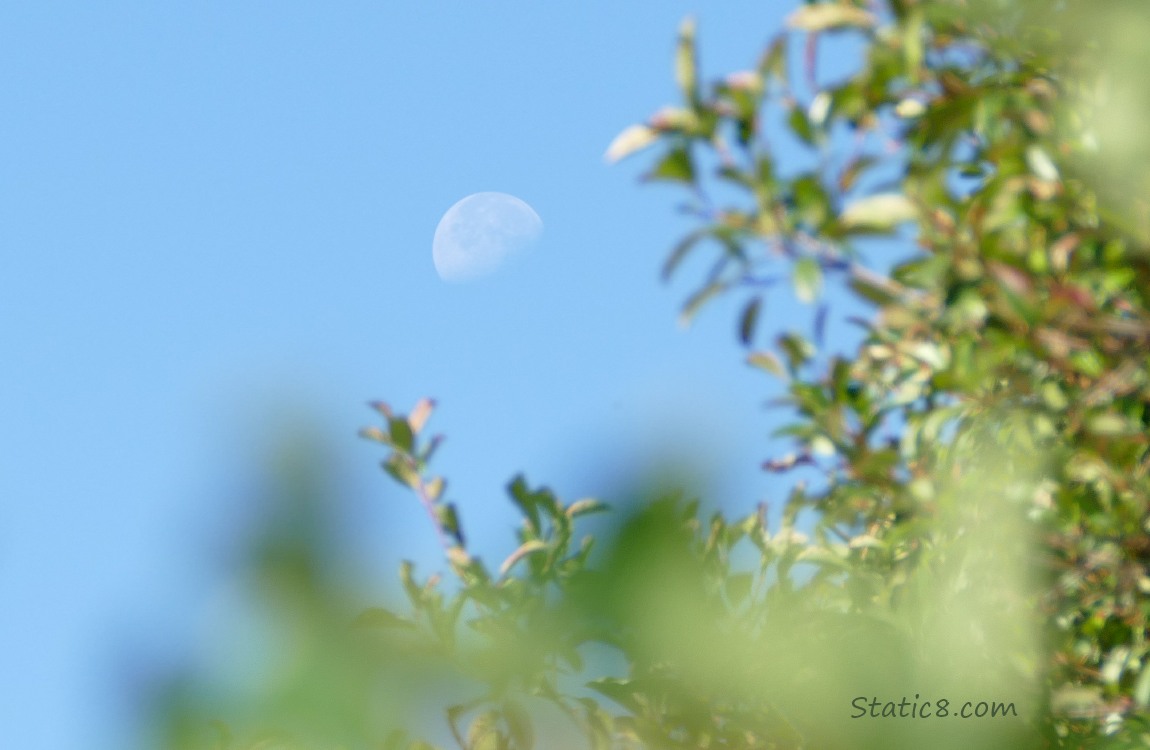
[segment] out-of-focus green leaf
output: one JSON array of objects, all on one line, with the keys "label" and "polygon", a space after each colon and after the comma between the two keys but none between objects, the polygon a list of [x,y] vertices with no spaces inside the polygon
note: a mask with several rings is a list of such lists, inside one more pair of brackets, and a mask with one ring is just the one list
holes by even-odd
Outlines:
[{"label": "out-of-focus green leaf", "polygon": [[521,559],[528,555],[537,552],[547,550],[547,544],[539,540],[532,540],[522,544],[510,555],[503,562],[500,567],[500,574],[504,575]]},{"label": "out-of-focus green leaf", "polygon": [[536,499],[530,491],[522,474],[518,474],[508,483],[507,490],[512,500],[530,523],[536,534],[541,533],[542,529],[540,522],[540,516]]},{"label": "out-of-focus green leaf", "polygon": [[632,125],[624,130],[611,142],[605,153],[605,160],[610,163],[615,163],[632,154],[648,147],[657,141],[659,137],[659,133],[651,127],[644,125]]},{"label": "out-of-focus green leaf", "polygon": [[372,607],[360,613],[354,620],[354,625],[358,627],[371,628],[415,628],[414,623],[393,613],[386,609],[377,607]]},{"label": "out-of-focus green leaf", "polygon": [[788,359],[788,368],[793,376],[798,369],[809,361],[815,354],[815,347],[804,337],[795,333],[788,333],[780,336],[777,343]]},{"label": "out-of-focus green leaf", "polygon": [[434,502],[438,501],[441,497],[446,486],[445,480],[441,477],[435,477],[424,483],[424,493],[429,501]]},{"label": "out-of-focus green leaf", "polygon": [[773,79],[778,82],[787,83],[787,36],[779,35],[772,41],[760,59],[759,70],[764,79]]},{"label": "out-of-focus green leaf", "polygon": [[869,28],[875,24],[874,16],[863,9],[843,3],[821,3],[804,5],[793,12],[786,20],[788,28],[815,33],[830,30],[849,28]]},{"label": "out-of-focus green leaf", "polygon": [[425,425],[433,410],[436,402],[432,399],[424,398],[419,400],[411,412],[407,421],[412,431],[416,434],[420,433]]},{"label": "out-of-focus green leaf", "polygon": [[712,282],[689,297],[684,304],[679,317],[680,326],[688,326],[704,304],[710,300],[716,297],[726,289],[726,285],[720,282]]},{"label": "out-of-focus green leaf", "polygon": [[693,18],[689,17],[684,19],[680,26],[676,52],[675,67],[676,81],[685,99],[694,104],[698,99],[697,65],[695,43],[696,24]]},{"label": "out-of-focus green leaf", "polygon": [[1139,675],[1138,679],[1132,692],[1132,696],[1137,707],[1142,708],[1150,707],[1150,665],[1144,662]]},{"label": "out-of-focus green leaf", "polygon": [[401,454],[393,454],[382,462],[383,467],[388,474],[399,483],[412,489],[418,488],[420,481],[420,477],[417,471],[411,465],[407,459]]},{"label": "out-of-focus green leaf", "polygon": [[565,512],[568,518],[574,518],[578,516],[608,511],[609,509],[607,505],[594,498],[585,498],[577,501],[568,506]]},{"label": "out-of-focus green leaf", "polygon": [[681,182],[691,184],[695,179],[695,172],[694,165],[689,152],[684,146],[669,151],[644,178],[650,180]]},{"label": "out-of-focus green leaf", "polygon": [[744,345],[750,345],[753,338],[762,302],[762,297],[755,297],[746,304],[740,317],[739,326],[739,336],[740,342]]},{"label": "out-of-focus green leaf", "polygon": [[414,438],[412,430],[406,419],[402,417],[395,417],[389,420],[389,433],[392,441],[399,450],[406,452],[411,452],[414,444]]},{"label": "out-of-focus green leaf", "polygon": [[793,279],[796,296],[804,303],[810,303],[817,297],[821,290],[823,281],[823,273],[818,261],[809,257],[803,257],[795,265]]},{"label": "out-of-focus green leaf", "polygon": [[1086,429],[1093,434],[1106,437],[1114,437],[1137,434],[1142,431],[1140,427],[1121,415],[1111,412],[1105,412],[1090,418],[1086,424]]},{"label": "out-of-focus green leaf", "polygon": [[503,703],[503,716],[508,726],[515,750],[531,750],[534,746],[534,733],[530,716],[517,701],[508,700]]},{"label": "out-of-focus green leaf", "polygon": [[462,544],[462,533],[456,509],[453,504],[444,504],[435,506],[435,514],[438,522],[443,530],[457,540]]},{"label": "out-of-focus green leaf", "polygon": [[803,109],[798,106],[793,106],[788,117],[788,124],[792,132],[800,138],[805,143],[810,146],[816,146],[818,142],[818,134],[813,124]]},{"label": "out-of-focus green leaf", "polygon": [[494,711],[488,711],[479,715],[471,724],[468,731],[468,750],[507,750],[506,744],[502,735],[498,728],[498,713]]},{"label": "out-of-focus green leaf", "polygon": [[782,365],[774,354],[770,352],[755,352],[748,356],[747,361],[749,364],[779,377],[783,378],[787,377],[785,370]]},{"label": "out-of-focus green leaf", "polygon": [[1059,171],[1053,162],[1041,147],[1036,145],[1032,145],[1026,148],[1025,156],[1026,161],[1033,174],[1041,179],[1049,182],[1053,182],[1059,180]]},{"label": "out-of-focus green leaf", "polygon": [[898,193],[884,193],[870,196],[849,204],[840,215],[840,223],[849,230],[889,231],[899,224],[917,219],[917,213],[914,204],[903,195]]}]

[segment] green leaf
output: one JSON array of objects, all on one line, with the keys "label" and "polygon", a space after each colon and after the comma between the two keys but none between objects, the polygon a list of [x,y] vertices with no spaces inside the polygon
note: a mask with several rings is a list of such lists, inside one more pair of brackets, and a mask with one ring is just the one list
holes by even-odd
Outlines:
[{"label": "green leaf", "polygon": [[394,453],[382,462],[382,466],[389,475],[399,483],[412,489],[418,489],[420,480],[419,473],[411,466],[410,461],[402,454]]},{"label": "green leaf", "polygon": [[414,443],[414,437],[412,429],[406,419],[402,417],[394,417],[389,420],[389,433],[392,441],[396,448],[407,453],[411,453]]},{"label": "green leaf", "polygon": [[424,484],[424,493],[431,502],[435,502],[439,500],[443,493],[446,486],[446,481],[441,477],[435,477]]},{"label": "green leaf", "polygon": [[542,533],[537,501],[534,495],[530,491],[522,474],[518,474],[508,483],[507,490],[512,500],[519,508],[529,522],[535,534],[538,535]]},{"label": "green leaf", "polygon": [[435,406],[435,401],[432,399],[424,398],[419,400],[411,412],[407,421],[413,433],[417,434],[423,429]]},{"label": "green leaf", "polygon": [[675,245],[663,266],[661,276],[664,281],[669,279],[677,267],[691,250],[695,248],[700,241],[711,233],[711,228],[703,228],[690,233]]},{"label": "green leaf", "polygon": [[744,345],[750,345],[753,338],[761,307],[762,297],[755,297],[746,304],[740,317],[739,328],[739,336],[740,342]]},{"label": "green leaf", "polygon": [[822,3],[804,5],[792,13],[786,20],[787,28],[815,33],[830,30],[849,28],[869,28],[874,25],[875,19],[872,14],[860,8],[851,5],[832,3]]},{"label": "green leaf", "polygon": [[500,576],[505,575],[516,563],[527,555],[546,550],[547,544],[539,540],[531,540],[520,545],[511,555],[509,555],[500,566]]},{"label": "green leaf", "polygon": [[687,16],[680,25],[675,62],[675,73],[676,81],[685,99],[690,102],[694,103],[698,101],[697,64],[696,60],[695,39],[696,24],[693,18]]},{"label": "green leaf", "polygon": [[823,281],[823,274],[820,265],[813,257],[803,257],[795,265],[793,276],[793,282],[796,295],[803,303],[810,303],[817,297],[821,290]]},{"label": "green leaf", "polygon": [[1036,145],[1032,145],[1026,148],[1025,157],[1028,166],[1033,174],[1042,180],[1049,182],[1053,182],[1059,180],[1059,171],[1053,162],[1043,149]]},{"label": "green leaf", "polygon": [[793,376],[799,367],[807,363],[815,354],[815,348],[808,340],[797,334],[790,333],[779,336],[778,344],[788,359],[788,368]]},{"label": "green leaf", "polygon": [[819,179],[812,175],[807,174],[795,180],[792,187],[794,207],[793,211],[797,219],[813,228],[819,228],[826,220],[830,212],[830,200]]},{"label": "green leaf", "polygon": [[1090,417],[1085,424],[1087,431],[1095,435],[1106,437],[1114,437],[1137,434],[1140,430],[1138,426],[1121,415],[1111,412],[1106,412]]},{"label": "green leaf", "polygon": [[686,147],[679,147],[671,150],[660,160],[652,170],[645,174],[643,179],[650,181],[662,181],[681,182],[692,184],[695,179],[695,169],[690,155]]},{"label": "green leaf", "polygon": [[917,219],[917,212],[913,203],[901,193],[884,193],[870,196],[859,200],[846,207],[840,217],[840,223],[847,229],[885,232],[892,230],[896,225]]},{"label": "green leaf", "polygon": [[659,133],[654,129],[645,125],[631,125],[616,136],[606,150],[604,157],[607,162],[615,163],[632,154],[648,147],[659,139]]},{"label": "green leaf", "polygon": [[770,352],[755,352],[748,356],[747,363],[764,371],[782,378],[787,378],[786,372],[776,356]]},{"label": "green leaf", "polygon": [[760,60],[758,68],[761,76],[765,79],[773,78],[777,81],[785,84],[787,80],[787,37],[783,34],[774,38]]},{"label": "green leaf", "polygon": [[573,518],[582,515],[604,512],[610,509],[607,505],[593,498],[585,498],[577,501],[568,506],[565,512],[568,518]]},{"label": "green leaf", "polygon": [[481,714],[474,720],[469,728],[467,740],[469,750],[502,750],[504,746],[502,734],[498,731],[498,713],[494,711],[488,711]]},{"label": "green leaf", "polygon": [[411,602],[417,607],[421,606],[425,598],[423,588],[418,585],[414,578],[414,563],[405,559],[401,564],[400,571],[401,582],[406,594]]},{"label": "green leaf", "polygon": [[924,46],[923,42],[925,14],[921,5],[915,5],[910,9],[907,17],[903,23],[903,45],[905,64],[910,80],[917,84],[921,77],[920,71],[924,57]]},{"label": "green leaf", "polygon": [[810,120],[801,107],[793,106],[788,119],[788,124],[791,130],[805,143],[810,146],[816,146],[816,132]]},{"label": "green leaf", "polygon": [[1077,371],[1090,377],[1100,377],[1105,370],[1105,366],[1102,359],[1098,353],[1092,349],[1076,351],[1071,353],[1069,358],[1072,364]]},{"label": "green leaf", "polygon": [[370,608],[357,615],[352,626],[364,628],[403,628],[407,629],[414,628],[415,624],[410,621],[382,608]]},{"label": "green leaf", "polygon": [[451,504],[436,505],[434,512],[438,523],[440,527],[460,544],[463,545],[463,536],[455,506]]},{"label": "green leaf", "polygon": [[719,282],[712,282],[690,296],[684,304],[679,317],[680,326],[688,326],[703,305],[721,293],[726,289],[726,284]]},{"label": "green leaf", "polygon": [[1139,677],[1132,692],[1132,696],[1137,707],[1144,708],[1150,706],[1150,663],[1144,661]]},{"label": "green leaf", "polygon": [[534,746],[534,734],[529,714],[516,701],[508,700],[503,703],[502,711],[504,719],[510,731],[511,736],[514,741],[514,750],[531,750]]}]

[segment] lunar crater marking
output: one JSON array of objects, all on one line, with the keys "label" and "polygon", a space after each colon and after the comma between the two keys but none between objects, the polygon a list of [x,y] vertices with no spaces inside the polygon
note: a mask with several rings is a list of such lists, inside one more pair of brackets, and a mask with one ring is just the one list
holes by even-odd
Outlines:
[{"label": "lunar crater marking", "polygon": [[538,214],[525,202],[515,196],[498,192],[480,192],[468,196],[457,202],[443,215],[436,229],[432,246],[433,262],[438,274],[444,281],[453,282],[469,281],[490,274],[510,257],[526,249],[536,242],[542,233],[543,224]]}]

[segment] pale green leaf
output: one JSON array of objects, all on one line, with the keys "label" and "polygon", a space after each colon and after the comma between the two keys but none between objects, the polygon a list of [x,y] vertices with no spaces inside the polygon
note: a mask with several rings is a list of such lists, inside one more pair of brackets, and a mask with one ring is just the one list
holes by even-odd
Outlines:
[{"label": "pale green leaf", "polygon": [[648,147],[658,140],[659,135],[657,131],[645,125],[633,125],[622,131],[609,145],[605,154],[605,160],[610,163],[615,163],[632,154]]},{"label": "pale green leaf", "polygon": [[823,273],[821,267],[814,258],[804,257],[797,262],[794,269],[793,280],[796,295],[803,303],[810,303],[816,298],[821,290],[823,281]]},{"label": "pale green leaf", "polygon": [[526,556],[546,549],[547,545],[540,540],[530,540],[521,545],[510,555],[503,562],[500,567],[500,575],[504,575],[520,560]]},{"label": "pale green leaf", "polygon": [[885,193],[870,196],[859,200],[847,206],[841,215],[840,221],[845,228],[887,231],[901,223],[913,220],[917,217],[915,206],[906,196],[899,193]]},{"label": "pale green leaf", "polygon": [[565,512],[568,518],[573,518],[582,515],[607,511],[609,506],[593,498],[584,498],[575,502],[568,506]]},{"label": "pale green leaf", "polygon": [[774,354],[770,352],[756,352],[749,355],[746,362],[751,365],[781,378],[786,378],[787,374],[782,364]]},{"label": "pale green leaf", "polygon": [[1032,145],[1026,148],[1025,156],[1027,164],[1033,174],[1044,181],[1051,182],[1056,182],[1059,178],[1059,171],[1053,162],[1043,149],[1036,145]]},{"label": "pale green leaf", "polygon": [[419,400],[411,412],[407,420],[413,433],[418,434],[423,428],[431,414],[435,405],[435,400],[424,398]]},{"label": "pale green leaf", "polygon": [[675,64],[675,77],[681,91],[687,100],[693,102],[698,98],[697,70],[695,46],[695,32],[696,26],[693,18],[687,16],[680,25]]},{"label": "pale green leaf", "polygon": [[833,29],[850,28],[869,28],[875,24],[875,16],[864,10],[850,5],[825,3],[814,5],[804,5],[787,17],[786,24],[788,28],[815,33]]}]

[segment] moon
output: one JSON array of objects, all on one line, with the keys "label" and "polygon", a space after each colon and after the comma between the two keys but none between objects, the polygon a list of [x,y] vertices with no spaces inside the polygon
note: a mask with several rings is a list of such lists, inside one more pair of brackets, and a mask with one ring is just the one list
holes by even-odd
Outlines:
[{"label": "moon", "polygon": [[489,274],[507,259],[534,244],[542,233],[543,223],[539,216],[526,202],[509,194],[497,192],[479,192],[463,198],[448,209],[437,225],[432,244],[433,263],[440,278],[448,282],[469,281]]}]

